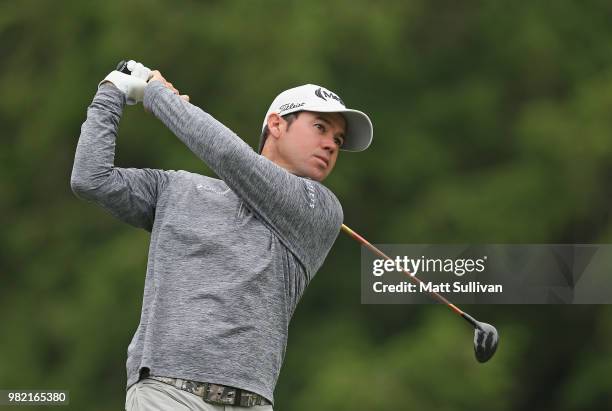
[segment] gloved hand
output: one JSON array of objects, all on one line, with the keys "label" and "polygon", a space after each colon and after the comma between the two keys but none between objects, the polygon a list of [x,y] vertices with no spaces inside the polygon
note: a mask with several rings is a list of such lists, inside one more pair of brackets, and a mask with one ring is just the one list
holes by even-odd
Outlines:
[{"label": "gloved hand", "polygon": [[107,81],[113,84],[127,96],[127,105],[134,105],[143,100],[144,93],[144,89],[151,74],[151,70],[140,63],[130,60],[127,64],[127,69],[131,74],[115,70],[108,74],[104,80],[100,82],[98,87]]}]

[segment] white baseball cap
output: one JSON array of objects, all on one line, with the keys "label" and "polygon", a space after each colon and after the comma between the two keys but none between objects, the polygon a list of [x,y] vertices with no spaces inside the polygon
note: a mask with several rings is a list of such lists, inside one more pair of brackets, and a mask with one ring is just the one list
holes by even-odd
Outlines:
[{"label": "white baseball cap", "polygon": [[[373,126],[368,116],[364,113],[360,111],[346,108],[344,103],[338,95],[321,86],[311,84],[307,84],[293,88],[284,91],[277,96],[272,103],[265,116],[262,127],[262,132],[267,124],[267,119],[271,113],[276,113],[282,116],[299,111],[328,112],[341,113],[345,119],[347,124],[346,136],[343,144],[340,149],[346,151],[358,152],[366,149],[370,145],[373,138]],[[259,152],[262,152],[264,141],[263,135],[259,145]]]}]

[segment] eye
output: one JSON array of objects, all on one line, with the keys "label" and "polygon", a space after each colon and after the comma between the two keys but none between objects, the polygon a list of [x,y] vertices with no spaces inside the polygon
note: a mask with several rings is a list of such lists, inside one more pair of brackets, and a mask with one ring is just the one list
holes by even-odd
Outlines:
[{"label": "eye", "polygon": [[315,123],[315,127],[319,129],[319,131],[324,132],[326,131],[326,129],[324,125],[320,123]]},{"label": "eye", "polygon": [[344,141],[342,138],[336,137],[334,138],[335,144],[339,147],[341,147],[343,145]]}]

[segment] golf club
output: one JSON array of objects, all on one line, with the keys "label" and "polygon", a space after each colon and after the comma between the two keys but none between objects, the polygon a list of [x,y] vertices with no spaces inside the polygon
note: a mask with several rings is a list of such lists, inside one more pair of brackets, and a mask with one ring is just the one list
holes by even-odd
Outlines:
[{"label": "golf club", "polygon": [[[474,341],[474,350],[476,359],[481,363],[487,362],[495,353],[499,342],[499,335],[496,329],[492,325],[478,321],[468,314],[460,309],[438,293],[432,291],[427,293],[436,300],[446,305],[462,317],[475,328]],[[347,226],[342,224],[342,230],[354,239],[376,254],[388,260],[393,260],[362,237]],[[423,281],[413,275],[408,271],[404,271],[412,281],[419,284]]]},{"label": "golf club", "polygon": [[128,68],[127,65],[127,61],[123,60],[121,60],[118,64],[116,68],[116,70],[128,75],[132,73],[131,72]]}]

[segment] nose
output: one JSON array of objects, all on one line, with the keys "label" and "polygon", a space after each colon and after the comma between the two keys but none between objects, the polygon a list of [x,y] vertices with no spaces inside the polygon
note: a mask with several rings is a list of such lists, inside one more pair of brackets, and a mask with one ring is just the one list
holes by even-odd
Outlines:
[{"label": "nose", "polygon": [[329,152],[331,154],[332,154],[336,151],[337,147],[337,146],[334,140],[334,136],[330,133],[331,134],[326,134],[322,139],[321,146],[322,144],[322,148]]}]

